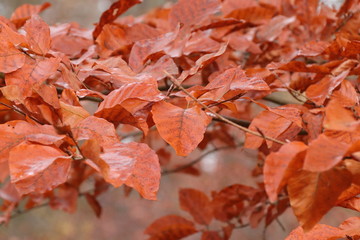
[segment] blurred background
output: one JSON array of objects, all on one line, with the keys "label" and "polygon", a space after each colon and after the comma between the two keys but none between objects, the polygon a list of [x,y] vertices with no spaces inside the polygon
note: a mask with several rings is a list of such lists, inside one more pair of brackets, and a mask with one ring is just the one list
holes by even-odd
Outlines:
[{"label": "blurred background", "polygon": [[[161,184],[157,201],[142,200],[136,192],[132,192],[129,197],[125,197],[122,188],[116,189],[111,189],[100,197],[99,201],[103,208],[102,218],[97,218],[84,199],[80,198],[78,202],[78,210],[73,214],[69,214],[59,211],[55,211],[47,207],[40,208],[21,215],[14,219],[6,226],[0,227],[0,239],[17,240],[110,240],[137,240],[146,239],[143,230],[156,219],[169,214],[178,214],[190,219],[189,215],[179,209],[178,198],[178,189],[190,187],[198,189],[210,195],[213,190],[218,191],[229,185],[237,183],[256,187],[256,183],[251,176],[251,170],[255,168],[257,156],[255,151],[237,149],[236,151],[223,151],[209,155],[200,162],[197,166],[203,174],[199,177],[178,173],[172,174],[162,177]],[[90,28],[97,22],[102,12],[106,10],[114,0],[49,0],[53,6],[41,14],[48,24],[62,23],[76,21],[83,27]],[[275,221],[266,231],[267,240],[273,240],[284,239],[298,224],[290,209],[278,220],[285,226],[284,231]],[[46,1],[40,0],[0,0],[0,16],[10,17],[15,8],[25,3],[39,4]],[[262,225],[255,229],[246,228],[235,230],[231,240],[263,239],[264,234]],[[135,6],[126,14],[140,15],[157,6],[165,4],[171,4],[172,1],[160,0],[145,0],[142,4]],[[335,209],[330,212],[322,222],[335,226],[355,213],[341,209]],[[195,152],[185,159],[178,159],[177,164],[183,164],[196,158],[201,152]],[[201,239],[199,235],[195,235],[186,239],[189,240]]]}]

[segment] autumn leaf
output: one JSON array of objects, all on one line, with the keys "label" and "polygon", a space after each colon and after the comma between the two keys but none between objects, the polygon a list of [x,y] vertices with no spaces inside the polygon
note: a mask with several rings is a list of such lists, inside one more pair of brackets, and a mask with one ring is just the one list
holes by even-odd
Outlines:
[{"label": "autumn leaf", "polygon": [[21,194],[26,194],[32,192],[36,192],[41,193],[52,190],[55,187],[65,182],[68,176],[71,164],[71,157],[66,154],[59,149],[54,147],[28,143],[23,143],[11,149],[9,155],[9,165],[11,181],[19,192]]},{"label": "autumn leaf", "polygon": [[33,15],[38,14],[45,10],[46,9],[51,6],[51,4],[47,2],[44,3],[40,5],[38,5],[24,4],[17,8],[12,14],[10,20],[15,24],[17,28],[20,28],[25,22],[27,20]]},{"label": "autumn leaf", "polygon": [[213,217],[213,215],[211,203],[208,197],[203,192],[193,189],[187,188],[185,189],[180,189],[179,194],[180,207],[185,211],[189,212],[197,223],[205,225],[209,225]]},{"label": "autumn leaf", "polygon": [[93,36],[95,40],[101,32],[105,24],[111,23],[122,14],[128,10],[128,9],[137,4],[142,2],[142,0],[117,0],[119,1],[113,3],[108,10],[107,10],[101,15],[100,20],[93,32]]},{"label": "autumn leaf", "polygon": [[290,178],[287,186],[291,206],[297,218],[305,232],[307,232],[313,228],[318,222],[335,204],[340,194],[350,186],[351,182],[351,175],[346,169],[334,168],[327,171],[318,173],[319,172],[311,172],[303,170],[298,172]]},{"label": "autumn leaf", "polygon": [[203,139],[205,130],[211,119],[197,106],[185,109],[178,107],[163,101],[154,104],[152,110],[153,118],[156,126],[162,138],[173,147],[178,155],[182,156],[186,156],[192,152]]},{"label": "autumn leaf", "polygon": [[335,139],[330,138],[323,134],[321,134],[318,138],[310,142],[304,162],[304,167],[303,165],[304,170],[315,172],[319,172],[326,171],[332,168],[342,160],[349,146],[346,144]]},{"label": "autumn leaf", "polygon": [[37,15],[33,15],[26,23],[24,26],[24,30],[26,31],[26,38],[28,43],[31,50],[40,55],[44,55],[49,51],[50,47],[51,40],[50,35],[50,29],[48,25]]},{"label": "autumn leaf", "polygon": [[297,170],[301,169],[303,161],[301,158],[305,157],[304,156],[303,152],[306,151],[307,147],[304,143],[295,141],[286,144],[282,146],[278,152],[273,152],[268,155],[265,160],[264,169],[264,177],[265,189],[269,197],[270,201],[275,202],[277,199],[277,195],[286,184],[288,180]]},{"label": "autumn leaf", "polygon": [[146,228],[145,234],[150,235],[150,240],[175,240],[180,239],[193,234],[197,232],[197,231],[193,222],[189,221],[182,217],[174,215],[168,215],[154,221],[151,225]]},{"label": "autumn leaf", "polygon": [[5,73],[9,73],[15,71],[20,68],[25,64],[26,55],[24,54],[15,47],[12,43],[5,41],[1,41],[0,44],[0,71]]}]

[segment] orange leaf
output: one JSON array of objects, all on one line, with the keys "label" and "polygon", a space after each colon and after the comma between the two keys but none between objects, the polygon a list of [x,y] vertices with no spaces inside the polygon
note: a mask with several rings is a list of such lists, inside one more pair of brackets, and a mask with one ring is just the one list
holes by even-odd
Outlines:
[{"label": "orange leaf", "polygon": [[51,146],[47,146],[27,143],[24,143],[11,149],[9,156],[9,165],[11,181],[19,192],[21,194],[26,194],[32,192],[36,192],[41,193],[52,190],[55,187],[63,183],[67,180],[71,165],[71,158],[57,148]]},{"label": "orange leaf", "polygon": [[29,19],[32,15],[41,13],[43,11],[49,7],[51,6],[51,4],[47,2],[46,2],[41,5],[36,5],[26,4],[22,5],[15,10],[11,16],[10,20],[15,24],[17,28],[20,28],[25,22],[25,21]]},{"label": "orange leaf", "polygon": [[142,2],[142,0],[118,0],[118,1],[112,4],[109,9],[102,13],[100,20],[93,32],[93,38],[96,39],[101,32],[105,24],[110,23],[111,23],[122,14],[128,10],[128,9],[137,4]]},{"label": "orange leaf", "polygon": [[350,218],[349,218],[342,223],[340,224],[339,228],[343,230],[345,233],[345,234],[349,236],[360,235],[360,217],[352,217]]},{"label": "orange leaf", "polygon": [[349,110],[344,108],[342,104],[340,99],[339,98],[340,101],[336,100],[331,100],[327,106],[326,106],[324,122],[323,123],[324,128],[332,130],[347,131],[355,131],[358,126],[360,122],[355,120],[355,118],[353,112]]},{"label": "orange leaf", "polygon": [[37,84],[41,84],[45,82],[48,78],[56,72],[58,68],[60,59],[56,58],[46,58],[43,60],[34,60],[30,57],[26,57],[24,66],[14,72],[7,74],[6,79],[6,83],[9,87],[9,85],[15,85],[19,88],[21,99],[17,100],[21,101],[27,97],[31,96],[32,92],[33,85],[37,83]]},{"label": "orange leaf", "polygon": [[322,105],[326,99],[338,85],[340,85],[343,80],[348,76],[350,70],[346,70],[339,74],[340,75],[334,76],[328,75],[316,83],[307,88],[306,92],[306,96],[317,105]]},{"label": "orange leaf", "polygon": [[161,93],[158,89],[156,82],[135,82],[133,83],[127,84],[113,91],[107,96],[105,98],[94,115],[98,117],[102,117],[115,124],[123,123],[124,124],[130,124],[139,128],[146,133],[148,128],[146,123],[147,117],[150,111],[148,106],[150,102],[156,102],[164,99]]},{"label": "orange leaf", "polygon": [[301,142],[294,141],[286,144],[282,146],[278,152],[273,152],[268,155],[265,160],[264,169],[264,177],[265,189],[269,197],[270,201],[275,202],[277,199],[277,195],[286,184],[288,180],[292,175],[296,171],[302,167],[302,162],[300,153],[302,153],[308,148],[305,144]]},{"label": "orange leaf", "polygon": [[45,125],[40,125],[42,126],[33,125],[25,121],[15,120],[0,125],[0,162],[6,161],[8,159],[8,155],[11,149],[26,140],[46,145],[60,144],[65,137],[65,135],[59,135],[53,126]]},{"label": "orange leaf", "polygon": [[332,168],[342,160],[349,146],[343,142],[339,142],[339,140],[328,137],[322,133],[318,138],[310,142],[304,162],[304,167],[303,165],[304,170],[315,172],[319,172],[326,171]]},{"label": "orange leaf", "polygon": [[177,240],[193,234],[197,232],[195,228],[194,223],[182,217],[175,215],[168,215],[154,221],[151,225],[146,228],[145,234],[150,235],[150,240]]},{"label": "orange leaf", "polygon": [[293,230],[290,234],[285,240],[337,240],[337,239],[345,237],[343,231],[342,231],[338,228],[333,227],[322,224],[317,224],[313,229],[307,232],[304,232],[304,231],[300,226]]},{"label": "orange leaf", "polygon": [[12,43],[5,41],[0,41],[0,71],[4,73],[9,73],[14,71],[22,67],[25,63],[25,58],[26,60],[25,54],[24,54],[17,49]]},{"label": "orange leaf", "polygon": [[180,189],[179,194],[180,207],[185,211],[189,212],[197,223],[205,225],[209,225],[213,217],[213,211],[210,200],[209,199],[207,195],[200,191],[193,189],[188,188],[184,189]]},{"label": "orange leaf", "polygon": [[50,29],[48,25],[37,15],[33,15],[26,23],[24,26],[24,30],[26,31],[26,38],[28,42],[30,49],[36,53],[40,55],[44,55],[49,51],[51,38],[50,37]]},{"label": "orange leaf", "polygon": [[135,189],[145,198],[151,200],[156,200],[156,194],[159,188],[161,173],[161,171],[158,157],[152,149],[150,149],[148,145],[141,143],[127,143],[122,145],[126,148],[126,154],[132,154],[130,155],[135,161],[134,168],[130,176],[125,183],[126,185]]},{"label": "orange leaf", "polygon": [[171,27],[176,27],[178,23],[182,23],[185,25],[199,24],[200,23],[211,15],[219,11],[220,7],[220,0],[179,0],[171,9],[169,16],[169,20]]},{"label": "orange leaf", "polygon": [[297,173],[291,178],[289,180],[287,189],[289,194],[290,202],[291,206],[305,232],[311,230],[326,213],[335,205],[337,200],[341,193],[349,187],[351,183],[351,174],[346,169],[336,168],[331,169],[331,170],[319,173],[315,173],[302,170]]},{"label": "orange leaf", "polygon": [[197,106],[190,108],[184,109],[163,101],[154,104],[152,109],[153,119],[161,137],[175,149],[177,155],[186,156],[193,151],[202,140],[207,126],[211,119]]}]

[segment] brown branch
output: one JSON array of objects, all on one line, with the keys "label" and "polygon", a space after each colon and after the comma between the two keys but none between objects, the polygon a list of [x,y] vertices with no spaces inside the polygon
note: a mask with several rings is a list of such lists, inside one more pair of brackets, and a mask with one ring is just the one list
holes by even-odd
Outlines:
[{"label": "brown branch", "polygon": [[11,109],[17,113],[26,117],[26,116],[33,120],[34,121],[42,125],[43,125],[45,124],[35,118],[29,115],[24,112],[13,106],[11,106],[5,103],[1,102],[0,101],[0,105],[6,106],[7,107]]},{"label": "brown branch", "polygon": [[282,145],[286,143],[284,142],[271,137],[266,136],[262,136],[260,133],[253,131],[234,122],[229,120],[211,109],[207,106],[201,102],[187,91],[186,89],[179,84],[175,78],[166,71],[164,69],[164,72],[168,75],[170,80],[182,91],[197,103],[203,107],[205,109],[212,114],[217,118],[228,124],[233,126],[247,133],[272,141],[276,143],[282,144]]},{"label": "brown branch", "polygon": [[203,160],[204,157],[218,151],[234,148],[239,147],[237,146],[233,147],[229,146],[223,146],[225,147],[221,147],[213,149],[203,154],[194,160],[186,164],[180,166],[176,168],[169,170],[165,170],[161,173],[163,176],[168,175],[172,173],[175,173],[183,170],[194,165],[202,160]]}]

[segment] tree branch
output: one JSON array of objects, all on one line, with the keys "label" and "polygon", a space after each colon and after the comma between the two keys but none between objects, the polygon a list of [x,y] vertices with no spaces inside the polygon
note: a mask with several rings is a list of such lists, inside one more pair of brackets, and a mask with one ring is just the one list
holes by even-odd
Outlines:
[{"label": "tree branch", "polygon": [[239,147],[237,146],[233,147],[229,146],[223,146],[225,147],[221,147],[213,149],[203,154],[194,160],[188,163],[173,169],[169,170],[165,170],[161,173],[163,176],[168,175],[172,173],[175,173],[183,170],[194,165],[202,160],[203,160],[204,157],[218,151],[234,148]]},{"label": "tree branch", "polygon": [[247,133],[275,142],[283,145],[285,142],[276,139],[271,137],[265,136],[257,132],[253,131],[234,122],[228,119],[217,113],[201,102],[187,91],[184,87],[181,86],[175,78],[166,71],[164,69],[164,71],[169,77],[169,78],[173,83],[175,85],[182,91],[197,103],[200,105],[214,116],[214,118],[217,118],[228,124],[233,126]]}]

